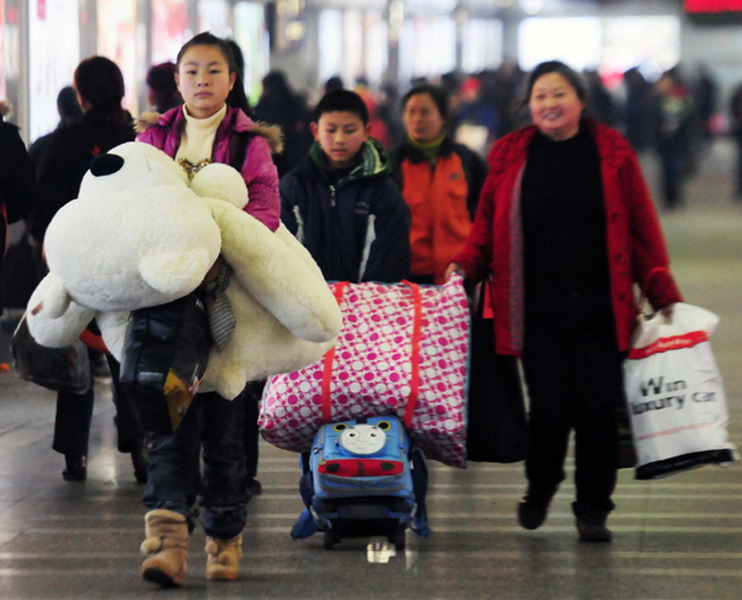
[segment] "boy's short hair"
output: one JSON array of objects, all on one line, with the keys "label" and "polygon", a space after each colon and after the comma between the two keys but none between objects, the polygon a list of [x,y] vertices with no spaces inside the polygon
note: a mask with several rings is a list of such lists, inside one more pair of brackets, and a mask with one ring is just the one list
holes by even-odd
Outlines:
[{"label": "boy's short hair", "polygon": [[349,90],[340,89],[328,92],[321,99],[315,108],[313,118],[314,122],[318,122],[323,114],[331,112],[348,112],[356,114],[362,121],[364,126],[368,124],[369,118],[369,113],[365,103],[359,94]]}]

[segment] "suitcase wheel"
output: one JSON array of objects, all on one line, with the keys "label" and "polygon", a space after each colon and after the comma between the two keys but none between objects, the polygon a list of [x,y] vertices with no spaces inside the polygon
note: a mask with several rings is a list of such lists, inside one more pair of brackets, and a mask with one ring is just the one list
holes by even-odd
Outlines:
[{"label": "suitcase wheel", "polygon": [[340,542],[340,537],[335,530],[331,529],[325,529],[324,532],[323,545],[326,550],[331,550],[334,548],[335,544]]},{"label": "suitcase wheel", "polygon": [[405,530],[406,532],[406,526],[403,522],[398,522],[394,527],[393,533],[389,537],[389,542],[394,544],[396,550],[401,551],[405,549],[406,541]]}]

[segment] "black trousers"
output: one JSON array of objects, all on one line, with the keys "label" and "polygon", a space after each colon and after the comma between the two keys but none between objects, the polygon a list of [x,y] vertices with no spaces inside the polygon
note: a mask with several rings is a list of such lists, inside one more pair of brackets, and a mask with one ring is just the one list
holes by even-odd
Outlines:
[{"label": "black trousers", "polygon": [[[88,443],[94,405],[94,382],[85,394],[76,394],[58,391],[52,449],[66,455],[88,455]],[[113,398],[116,408],[116,418],[118,449],[122,452],[131,452],[134,444],[143,433],[132,407],[119,385],[119,364],[112,356],[106,355],[113,384]],[[92,349],[88,349],[92,370],[101,354]]]},{"label": "black trousers", "polygon": [[622,364],[625,355],[617,350],[612,312],[606,299],[575,294],[558,296],[543,296],[527,301],[525,343],[522,360],[529,399],[529,444],[526,462],[526,474],[529,484],[529,493],[545,494],[565,479],[564,464],[571,430],[575,431],[575,483],[577,492],[573,510],[578,517],[595,511],[608,512],[615,508],[611,498],[617,479],[618,439],[615,407],[624,397]]},{"label": "black trousers", "polygon": [[257,477],[257,473],[259,456],[259,441],[260,437],[258,424],[259,412],[259,404],[266,381],[266,379],[248,382],[244,394],[244,414],[245,418],[244,437],[244,441],[246,456],[246,467],[249,480]]},{"label": "black trousers", "polygon": [[[200,515],[203,528],[207,535],[222,539],[229,539],[240,533],[245,525],[247,510],[246,505],[250,497],[248,493],[244,438],[244,393],[233,400],[228,400],[214,392],[196,394],[177,430],[172,433],[150,433],[148,480],[143,499],[145,505],[151,509],[167,509],[184,515],[193,530],[193,507],[198,497],[201,507]],[[203,472],[201,472],[201,455],[203,462]]]}]

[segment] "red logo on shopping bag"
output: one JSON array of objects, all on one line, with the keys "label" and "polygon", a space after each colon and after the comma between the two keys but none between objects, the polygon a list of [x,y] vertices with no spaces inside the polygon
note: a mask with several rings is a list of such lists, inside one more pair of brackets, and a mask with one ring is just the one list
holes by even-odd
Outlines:
[{"label": "red logo on shopping bag", "polygon": [[689,348],[709,340],[708,335],[706,331],[695,331],[671,337],[660,338],[651,344],[641,348],[635,348],[630,351],[628,358],[635,360],[643,359],[652,355],[674,350]]}]

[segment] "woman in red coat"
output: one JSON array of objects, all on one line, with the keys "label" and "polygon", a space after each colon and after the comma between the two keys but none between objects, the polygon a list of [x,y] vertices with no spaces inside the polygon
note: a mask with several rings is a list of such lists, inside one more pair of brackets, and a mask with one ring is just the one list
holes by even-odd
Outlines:
[{"label": "woman in red coat", "polygon": [[570,432],[575,431],[575,467],[576,501],[572,504],[581,541],[589,542],[611,541],[612,535],[605,522],[614,505],[611,498],[616,482],[618,447],[616,405],[625,402],[622,366],[639,310],[633,293],[636,284],[653,307],[670,315],[674,303],[682,299],[668,267],[669,260],[654,205],[648,193],[638,162],[627,141],[615,130],[581,116],[586,104],[586,89],[579,75],[559,61],[550,61],[537,66],[529,78],[526,98],[534,124],[505,136],[494,145],[489,154],[489,176],[485,182],[473,228],[465,246],[447,272],[460,271],[470,280],[480,281],[490,276],[497,353],[521,357],[529,398],[529,448],[526,462],[527,492],[517,508],[520,525],[535,530],[545,521],[551,499],[565,477],[564,464]]}]

